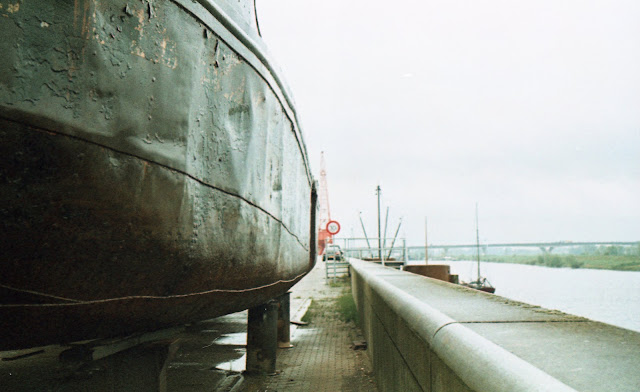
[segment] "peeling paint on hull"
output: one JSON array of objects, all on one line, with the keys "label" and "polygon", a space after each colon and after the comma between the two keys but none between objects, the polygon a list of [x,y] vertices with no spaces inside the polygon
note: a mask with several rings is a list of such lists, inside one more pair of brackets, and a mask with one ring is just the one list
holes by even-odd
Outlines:
[{"label": "peeling paint on hull", "polygon": [[1,56],[0,66],[0,217],[2,224],[0,272],[0,350],[128,334],[204,319],[255,306],[284,292],[313,267],[315,211],[313,182],[302,137],[287,92],[262,54],[248,49],[245,41],[199,3],[174,1],[142,2],[81,0],[50,5],[23,1],[9,14],[0,7]]}]

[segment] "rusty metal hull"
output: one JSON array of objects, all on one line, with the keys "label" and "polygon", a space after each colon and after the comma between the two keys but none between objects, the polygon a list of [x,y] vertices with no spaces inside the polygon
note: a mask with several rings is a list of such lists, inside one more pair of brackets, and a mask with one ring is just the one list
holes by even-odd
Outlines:
[{"label": "rusty metal hull", "polygon": [[250,308],[284,292],[312,268],[315,258],[315,193],[304,144],[287,91],[278,77],[249,22],[208,1],[156,1],[140,2],[82,0],[50,4],[22,1],[0,10],[0,122],[0,350],[123,335],[186,323]]}]

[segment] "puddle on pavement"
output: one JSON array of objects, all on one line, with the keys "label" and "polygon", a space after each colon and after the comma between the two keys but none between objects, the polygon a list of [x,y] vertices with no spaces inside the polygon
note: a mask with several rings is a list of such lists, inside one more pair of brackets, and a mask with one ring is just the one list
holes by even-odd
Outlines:
[{"label": "puddle on pavement", "polygon": [[231,361],[223,362],[215,366],[215,369],[219,370],[237,372],[242,372],[246,370],[246,353],[244,349],[238,349],[240,350],[235,350],[238,354],[243,353],[239,358]]},{"label": "puddle on pavement", "polygon": [[246,345],[246,332],[239,332],[241,333],[236,333],[224,334],[215,340],[215,344],[222,345]]},{"label": "puddle on pavement", "polygon": [[[246,371],[246,342],[247,336],[246,332],[223,334],[212,343],[221,346],[242,346],[242,348],[234,348],[233,350],[239,357],[236,359],[220,362],[214,366],[215,369],[224,371],[241,372]],[[318,329],[305,327],[292,328],[291,334],[292,338],[292,343],[298,340],[305,339],[306,337],[317,333]]]},{"label": "puddle on pavement", "polygon": [[214,344],[220,346],[243,346],[243,348],[236,348],[232,350],[238,357],[238,358],[218,363],[213,367],[218,370],[237,372],[243,372],[246,368],[246,347],[245,349],[247,336],[245,332],[241,332],[237,333],[231,333],[222,335],[214,341]]}]

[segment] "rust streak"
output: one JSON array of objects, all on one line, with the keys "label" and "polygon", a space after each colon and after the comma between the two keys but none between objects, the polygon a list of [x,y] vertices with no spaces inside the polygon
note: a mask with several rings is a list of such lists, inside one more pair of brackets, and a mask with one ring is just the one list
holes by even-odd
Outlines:
[{"label": "rust streak", "polygon": [[142,162],[143,166],[143,178],[145,178],[148,173],[149,165],[150,167],[149,162],[145,161]]},{"label": "rust streak", "polygon": [[[84,3],[83,16],[81,32],[81,36],[86,39],[90,38],[89,24],[90,26],[90,15],[89,17],[90,5],[88,1]],[[95,11],[92,16],[95,20]]]},{"label": "rust streak", "polygon": [[74,0],[74,10],[73,12],[74,16],[73,21],[74,19],[74,31],[76,31],[78,26],[77,25],[78,18],[79,14],[78,7],[79,9],[79,0]]}]

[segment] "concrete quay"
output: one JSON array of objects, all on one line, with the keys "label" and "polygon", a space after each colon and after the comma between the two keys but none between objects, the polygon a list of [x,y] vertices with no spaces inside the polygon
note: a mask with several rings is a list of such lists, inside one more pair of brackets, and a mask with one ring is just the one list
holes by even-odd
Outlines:
[{"label": "concrete quay", "polygon": [[380,391],[493,391],[597,391],[640,392],[640,333],[575,316],[523,303],[449,283],[352,259],[352,285],[374,369]]}]

